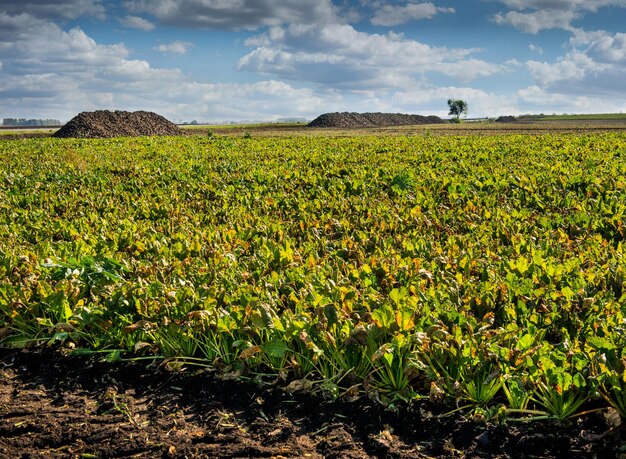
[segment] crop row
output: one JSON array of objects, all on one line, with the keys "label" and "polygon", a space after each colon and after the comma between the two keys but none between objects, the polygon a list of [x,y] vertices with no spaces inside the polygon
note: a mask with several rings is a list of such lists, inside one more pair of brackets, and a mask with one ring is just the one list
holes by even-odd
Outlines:
[{"label": "crop row", "polygon": [[79,353],[99,352],[111,359],[162,356],[173,365],[204,365],[231,377],[276,378],[294,388],[347,396],[364,393],[387,404],[420,398],[473,409],[482,416],[554,416],[562,420],[578,413],[586,403],[600,397],[626,415],[624,248],[626,200],[626,136],[617,134],[537,136],[235,139],[226,137],[179,137],[94,140],[35,139],[0,142],[0,338],[3,346],[59,345]]}]

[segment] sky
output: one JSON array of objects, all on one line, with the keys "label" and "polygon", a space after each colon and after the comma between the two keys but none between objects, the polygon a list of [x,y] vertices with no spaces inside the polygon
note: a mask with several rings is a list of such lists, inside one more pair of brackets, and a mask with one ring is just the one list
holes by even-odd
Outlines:
[{"label": "sky", "polygon": [[54,118],[65,122],[83,110],[152,110],[176,122],[191,121],[208,122],[281,119],[294,117],[312,119],[322,113],[335,111],[396,112],[448,116],[447,99],[463,99],[469,104],[469,118],[532,113],[615,113],[626,111],[626,0],[111,0],[0,0],[0,118]]}]

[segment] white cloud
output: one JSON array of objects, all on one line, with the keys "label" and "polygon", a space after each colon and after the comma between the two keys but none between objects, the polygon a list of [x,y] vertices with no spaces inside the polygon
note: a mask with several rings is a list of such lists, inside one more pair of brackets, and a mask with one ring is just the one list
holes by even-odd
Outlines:
[{"label": "white cloud", "polygon": [[[199,16],[193,26],[232,28],[261,27],[265,24],[280,24],[292,17],[301,21],[289,25],[271,26],[247,40],[250,52],[239,60],[239,69],[267,74],[265,80],[252,83],[219,83],[196,81],[177,68],[156,68],[148,61],[134,58],[124,43],[100,44],[80,28],[62,27],[40,16],[5,12],[0,2],[0,117],[52,118],[69,119],[80,111],[105,108],[156,111],[173,120],[272,119],[289,116],[313,117],[326,111],[398,111],[447,116],[447,98],[462,98],[470,103],[470,116],[532,112],[623,111],[623,83],[626,72],[626,34],[573,29],[569,48],[563,57],[553,62],[538,57],[523,64],[535,81],[533,86],[514,93],[500,93],[466,87],[471,79],[501,74],[523,65],[512,59],[503,64],[487,62],[478,58],[481,49],[435,47],[395,33],[368,34],[337,20],[335,8],[328,2],[316,2],[327,9],[317,10],[313,2],[297,2],[305,7],[299,12],[295,1],[239,0],[242,9],[253,8],[266,13],[254,18],[243,15],[240,21],[227,20],[236,2],[223,0],[143,2],[146,8],[171,6],[170,14],[165,10],[143,17],[133,15],[124,17],[175,23],[181,5],[204,7],[206,12],[221,8],[223,15],[210,18]],[[185,42],[157,43],[161,52],[185,52],[190,44]],[[442,74],[455,80],[442,88],[432,83]],[[272,15],[279,4],[292,8]],[[300,18],[327,18],[310,24]],[[370,4],[369,10],[381,11],[381,4]],[[218,26],[212,24],[220,17],[225,18]],[[57,11],[55,20],[62,20]]]},{"label": "white cloud", "polygon": [[523,63],[522,63],[518,60],[514,58],[513,58],[504,62],[505,65],[512,70],[512,69],[516,67],[520,67],[524,65]]},{"label": "white cloud", "polygon": [[430,85],[417,85],[417,86],[396,92],[392,97],[394,107],[407,112],[413,111],[415,106],[420,106],[428,109],[423,113],[431,113],[443,117],[448,117],[448,108],[446,102],[449,98],[466,100],[469,106],[468,116],[473,117],[493,116],[505,114],[515,114],[519,113],[515,97],[485,91],[473,88],[449,86],[441,87]]},{"label": "white cloud", "polygon": [[516,115],[530,113],[615,113],[626,110],[626,102],[618,98],[607,96],[555,93],[536,86],[532,86],[510,93],[494,92],[468,87],[460,87],[450,86],[438,87],[434,85],[418,84],[412,87],[387,95],[386,100],[389,108],[395,111],[412,112],[417,106],[425,114],[431,113],[445,118],[448,114],[446,100],[450,98],[466,100],[469,104],[469,117]]},{"label": "white cloud", "polygon": [[397,6],[386,4],[381,6],[376,12],[371,20],[372,25],[391,26],[402,24],[413,21],[432,18],[439,13],[455,13],[454,8],[441,7],[437,7],[431,2],[425,2],[421,3],[408,3],[404,6]]},{"label": "white cloud", "polygon": [[579,53],[570,53],[565,58],[553,64],[531,60],[526,63],[529,70],[533,78],[542,86],[549,86],[558,81],[577,81],[582,79],[585,75],[587,71],[593,68],[593,62],[583,54]]},{"label": "white cloud", "polygon": [[529,43],[529,49],[533,52],[538,54],[541,55],[543,54],[543,49],[542,47],[531,43],[530,45]]},{"label": "white cloud", "polygon": [[82,16],[93,16],[103,20],[106,15],[105,8],[101,0],[58,0],[54,1],[46,0],[26,0],[22,1],[0,0],[0,11],[12,15],[26,14],[40,18],[57,19],[75,19]]},{"label": "white cloud", "polygon": [[592,11],[596,11],[600,8],[608,6],[626,6],[626,0],[496,0],[499,2],[504,4],[510,8],[519,10],[530,9],[564,10],[577,9]]},{"label": "white cloud", "polygon": [[146,19],[139,16],[129,15],[118,19],[121,24],[127,27],[140,30],[147,31],[151,31],[156,28],[155,24],[154,24]]},{"label": "white cloud", "polygon": [[486,77],[498,74],[505,73],[510,71],[508,63],[504,65],[491,63],[481,60],[472,58],[460,60],[456,62],[446,62],[437,64],[433,70],[456,79],[461,82],[468,83],[479,77]]},{"label": "white cloud", "polygon": [[[14,16],[0,15],[0,59],[3,65],[0,81],[0,117],[55,118],[67,120],[81,111],[98,109],[153,110],[174,121],[194,119],[208,121],[254,119],[274,119],[289,116],[314,117],[326,111],[399,111],[445,114],[445,99],[456,94],[472,96],[472,113],[476,115],[487,102],[478,102],[479,93],[468,89],[440,89],[415,80],[410,71],[390,72],[393,66],[406,60],[406,68],[421,64],[426,72],[432,65],[452,62],[441,56],[451,56],[461,63],[476,50],[433,48],[393,34],[373,36],[362,34],[347,26],[309,28],[305,26],[270,30],[256,41],[271,40],[290,42],[298,37],[310,45],[296,58],[313,68],[321,67],[334,72],[339,68],[348,75],[350,62],[365,62],[345,86],[334,85],[336,79],[329,77],[331,85],[306,87],[272,78],[254,83],[216,83],[195,81],[179,70],[155,68],[146,61],[131,58],[129,50],[122,44],[101,45],[79,28],[64,30],[52,23],[26,15]],[[383,63],[385,67],[376,73],[371,84],[353,84],[354,78],[369,79],[362,73]],[[293,65],[292,56],[294,50],[287,49],[284,65]],[[264,52],[280,54],[281,49],[266,47]],[[309,41],[310,34],[320,34],[320,42]],[[334,46],[331,53],[324,52],[330,42]],[[342,62],[347,62],[347,67],[335,67]],[[302,69],[293,68],[298,75]],[[441,68],[447,72],[453,69]]]},{"label": "white cloud", "polygon": [[89,70],[90,65],[94,67],[117,63],[119,59],[127,57],[129,52],[123,44],[105,45],[99,45],[79,28],[74,28],[66,32],[53,23],[25,14],[10,16],[4,13],[0,13],[0,55],[4,60],[10,70],[26,75],[55,72],[71,74]]},{"label": "white cloud", "polygon": [[601,39],[605,36],[607,32],[603,30],[588,31],[581,29],[574,28],[572,31],[572,35],[569,40],[569,45],[573,47],[578,47],[583,45],[587,45],[599,39]]},{"label": "white cloud", "polygon": [[621,65],[626,71],[626,42],[626,33],[618,33],[612,36],[608,35],[601,36],[592,41],[586,53],[588,55],[597,62]]},{"label": "white cloud", "polygon": [[173,120],[199,119],[213,121],[228,119],[270,119],[288,116],[313,116],[327,106],[326,98],[341,102],[341,97],[316,94],[311,88],[300,88],[283,82],[271,80],[247,84],[220,84],[194,81],[179,70],[154,68],[147,61],[129,58],[130,51],[122,44],[106,45],[99,44],[78,27],[65,31],[53,23],[24,14],[15,16],[0,13],[0,60],[2,64],[2,77],[0,81],[0,117],[55,118],[67,120],[81,111],[98,109],[153,110]]},{"label": "white cloud", "polygon": [[246,45],[257,48],[240,59],[238,69],[269,74],[279,78],[318,83],[329,86],[357,89],[398,87],[408,84],[415,76],[433,72],[441,73],[467,81],[477,76],[487,76],[505,71],[504,66],[489,63],[469,56],[482,50],[475,48],[455,48],[433,47],[391,32],[385,35],[360,32],[349,25],[341,24],[311,25],[293,24],[287,27],[272,28],[267,32],[246,41]]},{"label": "white cloud", "polygon": [[550,91],[546,91],[538,86],[531,86],[519,90],[515,96],[518,106],[523,110],[517,113],[541,113],[550,114],[554,113],[558,114],[565,113],[618,113],[626,110],[626,105],[624,102],[609,96],[598,97],[598,96],[555,93]]},{"label": "white cloud", "polygon": [[324,107],[324,100],[310,89],[306,88],[298,88],[283,82],[270,80],[247,84],[207,84],[191,83],[184,85],[180,88],[181,93],[187,93],[186,99],[191,103],[198,104],[199,116],[209,120],[240,119],[274,119],[286,116],[310,116]]},{"label": "white cloud", "polygon": [[37,106],[38,110],[45,111],[51,107],[55,107],[56,113],[43,113],[38,116],[67,116],[69,112],[97,107],[97,101],[114,98],[136,98],[136,105],[141,106],[141,100],[157,97],[154,89],[179,82],[181,75],[178,70],[152,68],[147,62],[129,59],[129,51],[123,44],[99,45],[78,27],[65,31],[53,23],[24,14],[12,16],[0,12],[0,57],[3,63],[3,77],[0,81],[0,96],[3,110],[21,110],[26,103]]},{"label": "white cloud", "polygon": [[[605,7],[626,8],[626,0],[496,0],[512,9],[505,13],[500,13],[491,18],[497,23],[511,25],[525,32],[534,34],[547,29],[563,29],[571,33],[564,55],[553,61],[528,60],[525,64],[535,84],[519,93],[520,98],[533,102],[534,106],[541,106],[547,111],[594,111],[617,108],[615,101],[623,100],[623,82],[626,77],[626,34],[620,33],[612,34],[602,30],[587,31],[574,26],[576,20],[584,18],[586,14],[593,13]],[[528,47],[541,55],[543,50],[532,44]],[[550,110],[548,106],[550,102],[555,104],[554,110]],[[542,96],[546,102],[540,103]]]},{"label": "white cloud", "polygon": [[188,42],[179,41],[175,41],[167,44],[161,44],[153,48],[163,53],[170,54],[178,54],[182,55],[186,54],[189,48],[193,46],[193,44]]},{"label": "white cloud", "polygon": [[500,12],[493,16],[493,21],[501,25],[508,24],[527,33],[534,34],[546,29],[562,29],[570,31],[574,31],[573,21],[582,18],[585,13],[597,11],[601,8],[609,6],[620,7],[626,7],[626,0],[505,0],[496,0],[512,9],[505,13]]},{"label": "white cloud", "polygon": [[146,13],[152,15],[162,24],[185,27],[224,29],[249,29],[253,30],[265,26],[274,26],[290,23],[319,23],[336,22],[338,10],[330,0],[177,0],[129,0],[124,3],[128,11],[135,13]]},{"label": "white cloud", "polygon": [[626,77],[626,34],[618,33],[613,35],[603,32],[587,35],[583,48],[574,47],[563,56],[554,62],[527,61],[526,65],[539,88],[555,93],[578,95],[600,95],[611,97],[623,98],[623,82]]},{"label": "white cloud", "polygon": [[510,11],[504,14],[500,13],[496,14],[493,18],[494,22],[500,25],[506,24],[510,25],[527,33],[536,34],[542,30],[558,28],[567,30],[571,28],[571,22],[580,16],[575,11],[543,10],[539,10],[526,13],[515,11]]}]

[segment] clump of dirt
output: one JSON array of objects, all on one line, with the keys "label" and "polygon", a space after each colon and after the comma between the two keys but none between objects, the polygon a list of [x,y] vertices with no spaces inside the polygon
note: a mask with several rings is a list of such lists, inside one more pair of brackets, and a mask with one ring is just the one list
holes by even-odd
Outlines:
[{"label": "clump of dirt", "polygon": [[507,116],[502,116],[498,117],[495,121],[497,122],[504,123],[512,123],[517,121],[517,118],[513,116],[509,115]]},{"label": "clump of dirt", "polygon": [[396,113],[366,113],[344,112],[324,113],[308,124],[309,127],[357,128],[385,127],[390,126],[412,125],[435,124],[441,124],[446,122],[437,116],[426,116]]},{"label": "clump of dirt", "polygon": [[126,111],[97,110],[92,112],[82,112],[71,120],[55,133],[53,137],[66,138],[102,138],[165,135],[182,135],[182,131],[177,126],[160,115],[153,112],[143,111],[130,112]]}]

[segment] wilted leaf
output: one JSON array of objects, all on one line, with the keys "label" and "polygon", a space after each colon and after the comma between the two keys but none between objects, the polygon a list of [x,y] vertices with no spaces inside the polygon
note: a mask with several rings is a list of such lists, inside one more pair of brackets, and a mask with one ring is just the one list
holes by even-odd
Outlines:
[{"label": "wilted leaf", "polygon": [[306,392],[310,391],[313,386],[313,382],[307,379],[298,379],[300,380],[295,380],[288,384],[285,388],[286,391],[290,393],[299,392]]},{"label": "wilted leaf", "polygon": [[607,425],[611,428],[616,428],[622,425],[622,420],[618,410],[612,407],[609,407],[604,415]]}]

